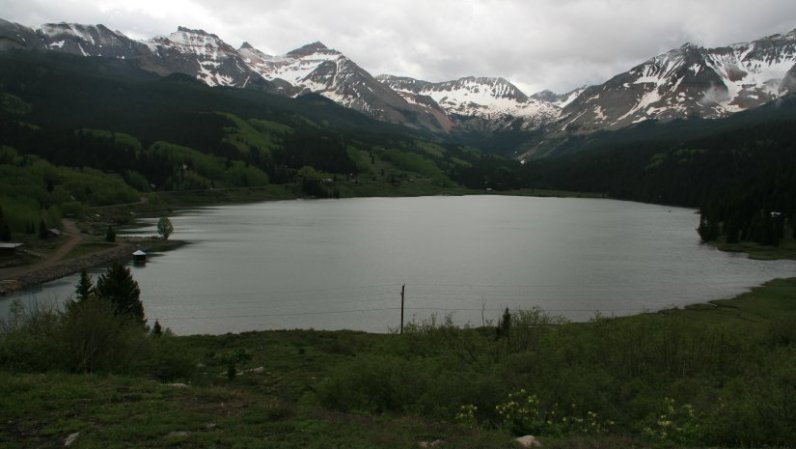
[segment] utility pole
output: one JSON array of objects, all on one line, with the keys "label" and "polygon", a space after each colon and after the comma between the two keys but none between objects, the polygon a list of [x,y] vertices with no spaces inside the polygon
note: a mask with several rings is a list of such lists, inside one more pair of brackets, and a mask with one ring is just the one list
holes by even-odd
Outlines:
[{"label": "utility pole", "polygon": [[401,309],[400,330],[400,334],[403,334],[404,316],[404,311],[405,289],[405,284],[402,285],[401,296]]}]

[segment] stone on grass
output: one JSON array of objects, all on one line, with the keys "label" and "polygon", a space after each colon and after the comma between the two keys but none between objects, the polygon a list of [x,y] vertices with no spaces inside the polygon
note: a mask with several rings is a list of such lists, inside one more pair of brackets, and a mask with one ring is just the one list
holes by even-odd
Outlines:
[{"label": "stone on grass", "polygon": [[64,442],[64,447],[68,447],[74,444],[77,440],[80,434],[79,432],[75,432],[67,436],[67,437]]},{"label": "stone on grass", "polygon": [[166,438],[169,439],[186,438],[190,436],[191,432],[187,431],[172,431],[166,435]]},{"label": "stone on grass", "polygon": [[441,445],[445,442],[442,440],[438,439],[430,442],[426,441],[422,441],[417,444],[421,448],[433,448]]},{"label": "stone on grass", "polygon": [[536,447],[540,448],[543,447],[542,443],[538,439],[532,435],[524,435],[526,436],[519,437],[514,440],[516,442],[523,448],[532,448]]}]

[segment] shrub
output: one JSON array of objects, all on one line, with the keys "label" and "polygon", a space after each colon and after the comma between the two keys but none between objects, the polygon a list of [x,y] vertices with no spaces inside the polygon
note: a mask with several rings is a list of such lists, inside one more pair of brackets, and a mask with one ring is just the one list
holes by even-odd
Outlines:
[{"label": "shrub", "polygon": [[665,398],[658,412],[651,418],[652,424],[645,428],[644,432],[651,440],[662,443],[670,442],[680,444],[693,444],[699,441],[701,434],[701,427],[699,423],[693,407],[689,404],[678,405],[674,399],[669,398]]},{"label": "shrub", "polygon": [[567,407],[560,407],[558,403],[545,407],[536,395],[531,393],[524,389],[509,394],[507,401],[496,406],[496,410],[499,417],[501,426],[517,435],[531,434],[538,435],[593,434],[603,434],[613,425],[613,421],[601,419],[596,412],[588,410],[584,412],[578,410],[574,403]]},{"label": "shrub", "polygon": [[37,304],[26,306],[19,300],[15,300],[11,306],[8,319],[1,322],[0,331],[0,365],[21,370],[42,371],[62,368],[62,361],[63,349],[60,329],[61,323],[61,314],[54,306],[44,306]]},{"label": "shrub", "polygon": [[71,303],[63,315],[61,335],[63,342],[69,370],[80,372],[95,372],[126,371],[136,355],[141,353],[145,345],[145,331],[137,322],[128,317],[116,315],[113,306],[109,302],[93,297],[76,303]]},{"label": "shrub", "polygon": [[388,411],[402,412],[412,409],[423,392],[428,390],[428,370],[397,357],[377,356],[356,358],[353,362],[339,365],[320,386],[318,392],[321,403],[328,407],[344,411],[357,411],[381,413]]},{"label": "shrub", "polygon": [[150,353],[148,354],[144,368],[153,378],[163,381],[171,381],[179,379],[189,379],[195,371],[196,363],[190,355],[179,346],[170,332],[167,331],[162,333],[159,337],[150,339]]}]

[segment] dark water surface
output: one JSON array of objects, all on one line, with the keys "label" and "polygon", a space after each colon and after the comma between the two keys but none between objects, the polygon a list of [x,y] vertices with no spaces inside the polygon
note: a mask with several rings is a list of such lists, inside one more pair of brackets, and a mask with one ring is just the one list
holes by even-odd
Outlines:
[{"label": "dark water surface", "polygon": [[[132,267],[133,275],[140,285],[147,316],[152,324],[155,319],[179,334],[239,332],[249,330],[294,328],[349,329],[384,332],[398,327],[401,284],[406,284],[406,321],[451,314],[455,322],[477,324],[497,319],[502,309],[539,307],[575,320],[586,320],[598,313],[621,315],[730,297],[772,278],[796,276],[796,261],[753,261],[742,255],[723,253],[701,244],[695,230],[699,219],[693,210],[610,200],[485,196],[386,198],[274,202],[207,208],[172,217],[175,238],[192,242],[183,248],[151,257],[145,267]],[[74,293],[77,275],[46,284],[40,289],[19,294],[19,298],[41,302],[63,301]],[[0,316],[7,314],[12,297],[0,299]],[[139,233],[155,233],[153,220]]]}]

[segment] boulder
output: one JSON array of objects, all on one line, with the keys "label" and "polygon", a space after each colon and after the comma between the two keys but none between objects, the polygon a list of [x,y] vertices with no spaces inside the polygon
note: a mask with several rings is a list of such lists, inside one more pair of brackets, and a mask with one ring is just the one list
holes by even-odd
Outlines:
[{"label": "boulder", "polygon": [[73,445],[77,440],[80,434],[79,432],[75,432],[67,436],[67,437],[64,442],[64,447],[68,447]]},{"label": "boulder", "polygon": [[543,447],[542,443],[538,439],[532,435],[524,435],[526,436],[519,437],[514,440],[516,442],[523,448],[532,448],[536,447],[539,448]]}]

